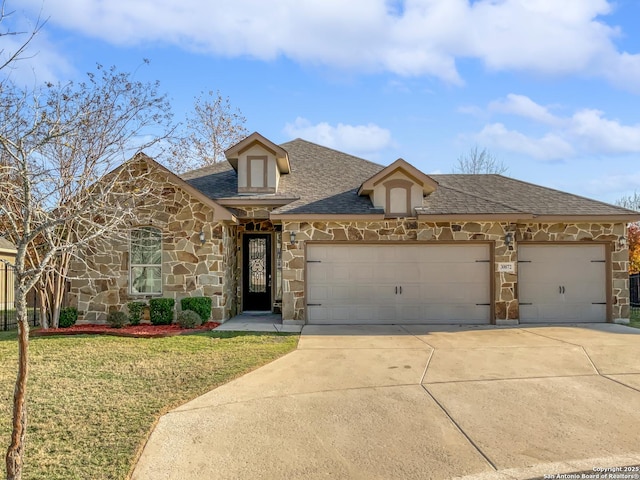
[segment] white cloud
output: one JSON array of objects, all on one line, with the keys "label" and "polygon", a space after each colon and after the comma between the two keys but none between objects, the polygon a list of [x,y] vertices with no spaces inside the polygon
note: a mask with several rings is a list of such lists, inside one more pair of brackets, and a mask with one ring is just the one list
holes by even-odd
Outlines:
[{"label": "white cloud", "polygon": [[557,134],[550,133],[538,138],[532,138],[520,132],[508,129],[501,123],[486,125],[475,137],[480,144],[491,147],[522,154],[538,159],[545,160],[554,160],[563,159],[574,155],[574,149],[570,143]]},{"label": "white cloud", "polygon": [[[361,72],[387,71],[404,76],[432,76],[453,84],[464,83],[456,67],[456,59],[467,58],[477,59],[493,70],[516,70],[554,75],[577,74],[602,77],[617,85],[640,92],[640,55],[618,51],[614,42],[620,31],[604,22],[612,7],[607,0],[564,0],[560,9],[556,0],[403,0],[306,0],[275,0],[267,2],[252,0],[222,0],[215,2],[203,0],[109,0],[46,0],[44,14],[52,23],[113,43],[124,45],[157,42],[224,56],[251,56],[265,61],[282,56],[304,63],[319,64]],[[23,4],[36,12],[43,8],[42,0],[23,0]]]},{"label": "white cloud", "polygon": [[606,119],[602,111],[585,109],[577,112],[572,116],[568,133],[575,138],[580,139],[593,150],[602,153],[612,154],[631,153],[640,153],[640,124],[630,125],[623,125],[618,121]]},{"label": "white cloud", "polygon": [[611,198],[616,199],[635,191],[640,191],[640,172],[631,172],[624,174],[617,174],[600,176],[596,179],[589,180],[584,186],[585,190],[591,195],[598,196],[605,194],[611,194]]},{"label": "white cloud", "polygon": [[306,119],[299,117],[292,123],[285,124],[284,132],[292,138],[300,137],[306,140],[339,150],[361,154],[377,152],[393,145],[390,131],[374,124],[360,125],[351,125],[339,123],[335,126],[322,122],[314,125]]},{"label": "white cloud", "polygon": [[489,104],[489,111],[511,114],[520,116],[543,123],[552,125],[556,125],[562,120],[550,113],[548,107],[542,106],[534,102],[526,96],[514,94],[508,94],[505,99],[494,101]]},{"label": "white cloud", "polygon": [[541,136],[535,137],[505,127],[503,123],[493,123],[485,125],[481,131],[475,134],[475,139],[485,145],[528,155],[535,158],[546,160],[562,159],[578,155],[619,155],[640,153],[640,124],[626,125],[617,120],[606,118],[604,112],[592,109],[582,109],[575,112],[570,116],[562,116],[551,114],[550,108],[536,103],[526,96],[511,94],[504,99],[497,100],[490,103],[487,110],[491,113],[513,115],[527,119],[551,129]]}]

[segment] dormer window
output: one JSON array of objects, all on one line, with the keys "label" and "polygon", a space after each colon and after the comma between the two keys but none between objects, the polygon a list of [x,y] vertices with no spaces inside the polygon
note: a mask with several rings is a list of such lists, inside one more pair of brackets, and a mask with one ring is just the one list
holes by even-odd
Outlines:
[{"label": "dormer window", "polygon": [[257,156],[253,155],[251,156],[247,156],[247,171],[246,175],[247,179],[247,186],[250,188],[262,189],[268,187],[268,158],[266,155],[262,156]]},{"label": "dormer window", "polygon": [[385,200],[385,212],[391,216],[412,216],[411,193],[411,188],[413,184],[410,180],[395,179],[382,183],[386,191]]},{"label": "dormer window", "polygon": [[277,192],[281,175],[290,173],[290,167],[287,152],[279,146],[257,133],[254,133],[224,152],[227,159],[237,173],[237,190],[239,194],[268,194]]},{"label": "dormer window", "polygon": [[379,209],[383,209],[386,216],[393,217],[416,216],[416,208],[422,207],[423,197],[435,191],[437,187],[437,182],[402,159],[398,159],[362,184],[358,191],[358,195],[365,195],[369,196],[374,207]]}]

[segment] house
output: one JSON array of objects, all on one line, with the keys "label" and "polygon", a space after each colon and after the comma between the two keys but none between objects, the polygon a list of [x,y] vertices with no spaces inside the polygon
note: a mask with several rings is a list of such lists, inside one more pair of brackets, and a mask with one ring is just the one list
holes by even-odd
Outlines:
[{"label": "house", "polygon": [[145,222],[131,227],[130,242],[114,245],[112,251],[88,255],[86,260],[106,276],[100,277],[77,264],[69,298],[78,306],[81,322],[105,321],[107,311],[123,308],[129,300],[158,296],[210,296],[213,300],[213,318],[221,322],[243,311],[281,311],[284,322],[311,323],[439,323],[512,324],[534,322],[619,322],[629,317],[628,254],[625,241],[626,223],[640,219],[639,213],[499,175],[425,174],[403,159],[384,166],[299,139],[278,146],[256,132],[226,151],[227,161],[177,176],[147,157],[143,157],[164,181],[163,204],[149,210]]},{"label": "house", "polygon": [[14,286],[12,265],[14,263],[17,252],[15,246],[6,239],[0,236],[0,310],[10,309],[13,308]]}]

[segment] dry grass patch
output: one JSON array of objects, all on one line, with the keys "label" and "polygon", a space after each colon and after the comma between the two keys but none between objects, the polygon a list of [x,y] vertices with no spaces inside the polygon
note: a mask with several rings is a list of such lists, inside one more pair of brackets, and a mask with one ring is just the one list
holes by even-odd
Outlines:
[{"label": "dry grass patch", "polygon": [[[69,480],[74,479],[124,479],[128,474],[137,451],[142,445],[159,415],[211,389],[293,350],[297,344],[297,335],[237,332],[211,333],[152,339],[142,339],[100,336],[40,337],[30,341],[29,418],[26,463],[23,479]],[[17,362],[17,345],[15,333],[0,333],[0,358],[4,362],[0,374],[0,450],[4,453],[9,441],[12,396]],[[0,474],[4,477],[4,461],[1,461]]]}]

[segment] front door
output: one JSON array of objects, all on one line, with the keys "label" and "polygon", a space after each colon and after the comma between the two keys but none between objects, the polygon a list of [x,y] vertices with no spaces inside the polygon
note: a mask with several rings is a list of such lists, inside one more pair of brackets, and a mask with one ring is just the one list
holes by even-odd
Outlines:
[{"label": "front door", "polygon": [[243,240],[243,310],[248,311],[271,311],[271,234],[244,234]]}]

